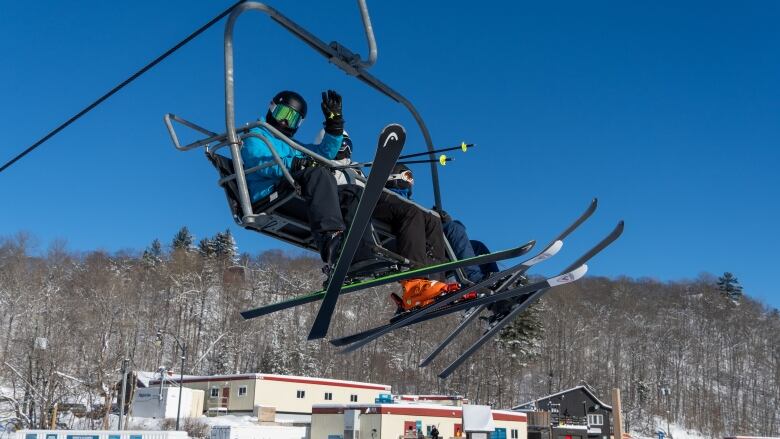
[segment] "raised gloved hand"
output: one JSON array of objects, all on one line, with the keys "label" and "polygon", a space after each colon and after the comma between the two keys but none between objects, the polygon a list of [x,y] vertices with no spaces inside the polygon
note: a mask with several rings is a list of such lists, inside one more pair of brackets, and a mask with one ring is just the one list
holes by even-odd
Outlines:
[{"label": "raised gloved hand", "polygon": [[329,90],[326,92],[322,92],[322,99],[321,106],[325,120],[324,125],[326,133],[336,136],[343,134],[344,120],[342,114],[342,98],[335,90]]},{"label": "raised gloved hand", "polygon": [[308,156],[302,157],[295,157],[292,159],[291,170],[292,172],[296,172],[307,168],[317,166],[317,162],[312,158]]}]

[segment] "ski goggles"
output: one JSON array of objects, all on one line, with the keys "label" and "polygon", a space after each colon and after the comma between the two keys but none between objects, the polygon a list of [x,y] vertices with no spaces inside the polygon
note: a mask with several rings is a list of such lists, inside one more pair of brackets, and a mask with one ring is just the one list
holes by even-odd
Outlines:
[{"label": "ski goggles", "polygon": [[303,118],[298,111],[289,106],[282,104],[271,103],[271,104],[269,109],[273,118],[279,122],[287,122],[287,126],[291,129],[297,129],[303,121]]},{"label": "ski goggles", "polygon": [[392,174],[389,176],[388,180],[402,180],[407,182],[411,185],[415,184],[414,183],[413,175],[411,171],[407,170],[400,173]]},{"label": "ski goggles", "polygon": [[352,142],[350,138],[348,137],[343,137],[342,143],[339,152],[343,155],[350,157],[352,152]]}]

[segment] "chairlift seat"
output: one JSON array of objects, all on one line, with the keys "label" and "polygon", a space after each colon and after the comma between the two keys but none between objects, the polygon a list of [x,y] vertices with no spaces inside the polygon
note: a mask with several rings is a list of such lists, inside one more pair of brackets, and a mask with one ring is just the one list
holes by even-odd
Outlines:
[{"label": "chairlift seat", "polygon": [[[286,180],[282,180],[269,195],[257,201],[252,203],[253,217],[248,217],[243,214],[239,200],[237,183],[235,179],[227,178],[234,175],[233,159],[214,153],[207,152],[206,156],[219,173],[220,177],[220,186],[224,189],[228,204],[235,222],[240,226],[313,251],[318,251],[310,230],[306,202]],[[395,238],[389,225],[377,220],[372,220],[372,225],[377,243],[382,247],[392,251]]]}]

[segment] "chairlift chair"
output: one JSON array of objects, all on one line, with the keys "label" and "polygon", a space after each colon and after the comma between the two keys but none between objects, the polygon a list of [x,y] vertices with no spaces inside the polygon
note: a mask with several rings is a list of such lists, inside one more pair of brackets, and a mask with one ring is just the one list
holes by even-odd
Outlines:
[{"label": "chairlift chair", "polygon": [[[262,126],[293,148],[311,157],[323,166],[336,167],[340,165],[304,147],[263,121],[257,121],[236,129],[233,66],[233,31],[236,20],[244,11],[255,10],[263,12],[348,74],[354,76],[408,109],[418,124],[425,139],[430,158],[434,160],[433,143],[425,123],[410,101],[366,71],[376,62],[377,48],[365,0],[357,0],[369,48],[369,58],[365,61],[357,54],[335,41],[327,44],[269,6],[256,2],[244,2],[235,7],[227,20],[224,38],[225,84],[225,112],[226,132],[219,134],[171,113],[164,115],[164,121],[175,148],[181,151],[203,148],[208,159],[220,174],[218,183],[224,190],[234,221],[240,226],[306,249],[318,251],[308,224],[305,202],[298,194],[295,182],[268,139],[260,134],[249,132],[253,128]],[[384,262],[385,270],[378,271],[371,266],[370,275],[401,269],[411,262],[393,252],[394,237],[389,226],[373,219],[372,230],[375,245],[374,252]],[[255,202],[251,202],[245,176],[269,166],[281,167],[284,177],[271,194]],[[254,136],[265,142],[275,159],[246,170],[239,154],[242,140],[250,136]],[[185,145],[180,144],[174,122],[207,136]],[[431,162],[432,181],[436,207],[442,207],[436,164]],[[365,182],[365,178],[352,169],[343,169],[348,177]],[[434,215],[439,214],[409,200],[398,197]],[[448,258],[455,259],[453,250],[446,240]],[[458,278],[463,283],[469,283],[462,271],[457,271]],[[231,155],[218,154],[219,149],[228,147]],[[391,191],[385,189],[388,194],[398,196]]]}]

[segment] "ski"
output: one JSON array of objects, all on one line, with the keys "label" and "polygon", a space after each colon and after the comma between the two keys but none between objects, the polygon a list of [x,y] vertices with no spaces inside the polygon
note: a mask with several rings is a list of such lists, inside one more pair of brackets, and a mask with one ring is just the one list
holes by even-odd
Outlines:
[{"label": "ski", "polygon": [[[473,310],[469,315],[465,316],[458,326],[419,364],[419,367],[425,367],[464,329],[486,308],[486,305],[481,305]],[[562,241],[566,238],[592,215],[596,211],[598,201],[595,197],[590,203],[586,210],[570,225],[556,237],[552,241],[547,247],[548,248],[553,245],[556,241]],[[501,291],[510,285],[510,282],[504,282],[496,291]],[[519,271],[517,275],[523,275],[524,271]]]},{"label": "ski", "polygon": [[[548,288],[537,291],[524,298],[516,303],[508,314],[499,320],[491,327],[463,353],[439,374],[439,378],[444,379],[454,372],[460,365],[472,355],[485,343],[491,339],[503,329],[506,325],[510,323],[520,314],[549,290]],[[612,233],[594,247],[589,253],[594,251],[597,253],[610,244],[619,237],[623,230],[623,222],[621,221]],[[562,271],[567,272],[573,267],[583,262],[587,254]]]},{"label": "ski", "polygon": [[343,282],[346,277],[353,258],[356,253],[371,219],[374,209],[404,145],[406,134],[404,128],[397,124],[390,124],[383,129],[379,136],[377,150],[373,163],[372,169],[361,196],[353,219],[347,231],[338,260],[330,273],[330,279],[317,315],[308,336],[309,340],[319,339],[326,336]]},{"label": "ski", "polygon": [[525,294],[529,294],[544,288],[549,288],[573,282],[582,277],[587,271],[587,265],[583,265],[570,272],[527,285],[516,287],[495,295],[488,295],[451,304],[425,313],[430,308],[425,308],[392,323],[364,332],[362,337],[344,348],[340,353],[347,353],[358,349],[368,343],[396,329],[431,319],[476,306]]},{"label": "ski", "polygon": [[[461,260],[452,261],[411,270],[397,272],[380,277],[346,285],[341,289],[340,294],[350,293],[377,286],[383,285],[408,278],[427,275],[456,269],[472,265],[478,265],[505,260],[521,256],[533,248],[535,241],[532,241],[517,247]],[[303,295],[264,306],[240,312],[243,319],[250,319],[320,300],[325,296],[325,289],[316,292]]]},{"label": "ski", "polygon": [[[412,315],[413,319],[407,318],[403,326],[418,323],[460,311],[502,300],[509,300],[528,293],[533,293],[532,288],[538,284],[532,284],[526,286],[514,288],[491,295],[463,301],[423,315]],[[392,319],[391,322],[359,333],[332,340],[331,343],[337,346],[344,346],[363,341],[369,337],[377,338],[397,328],[398,326],[388,329],[398,321]],[[586,262],[621,236],[625,224],[621,220],[616,227],[601,241],[568,267],[583,267]],[[513,269],[510,269],[498,274],[505,274]],[[430,308],[424,308],[416,312],[419,313]]]},{"label": "ski", "polygon": [[365,339],[358,341],[346,350],[349,351],[356,349],[374,339],[399,327],[409,325],[418,318],[432,312],[461,298],[469,292],[474,291],[478,293],[502,280],[506,276],[514,277],[517,272],[522,270],[524,271],[534,265],[551,257],[558,252],[563,243],[557,240],[555,243],[535,256],[507,270],[495,274],[471,286],[466,286],[448,295],[439,297],[435,302],[421,309],[407,312],[396,317],[395,321],[392,321],[389,327],[381,333],[371,335]]}]

